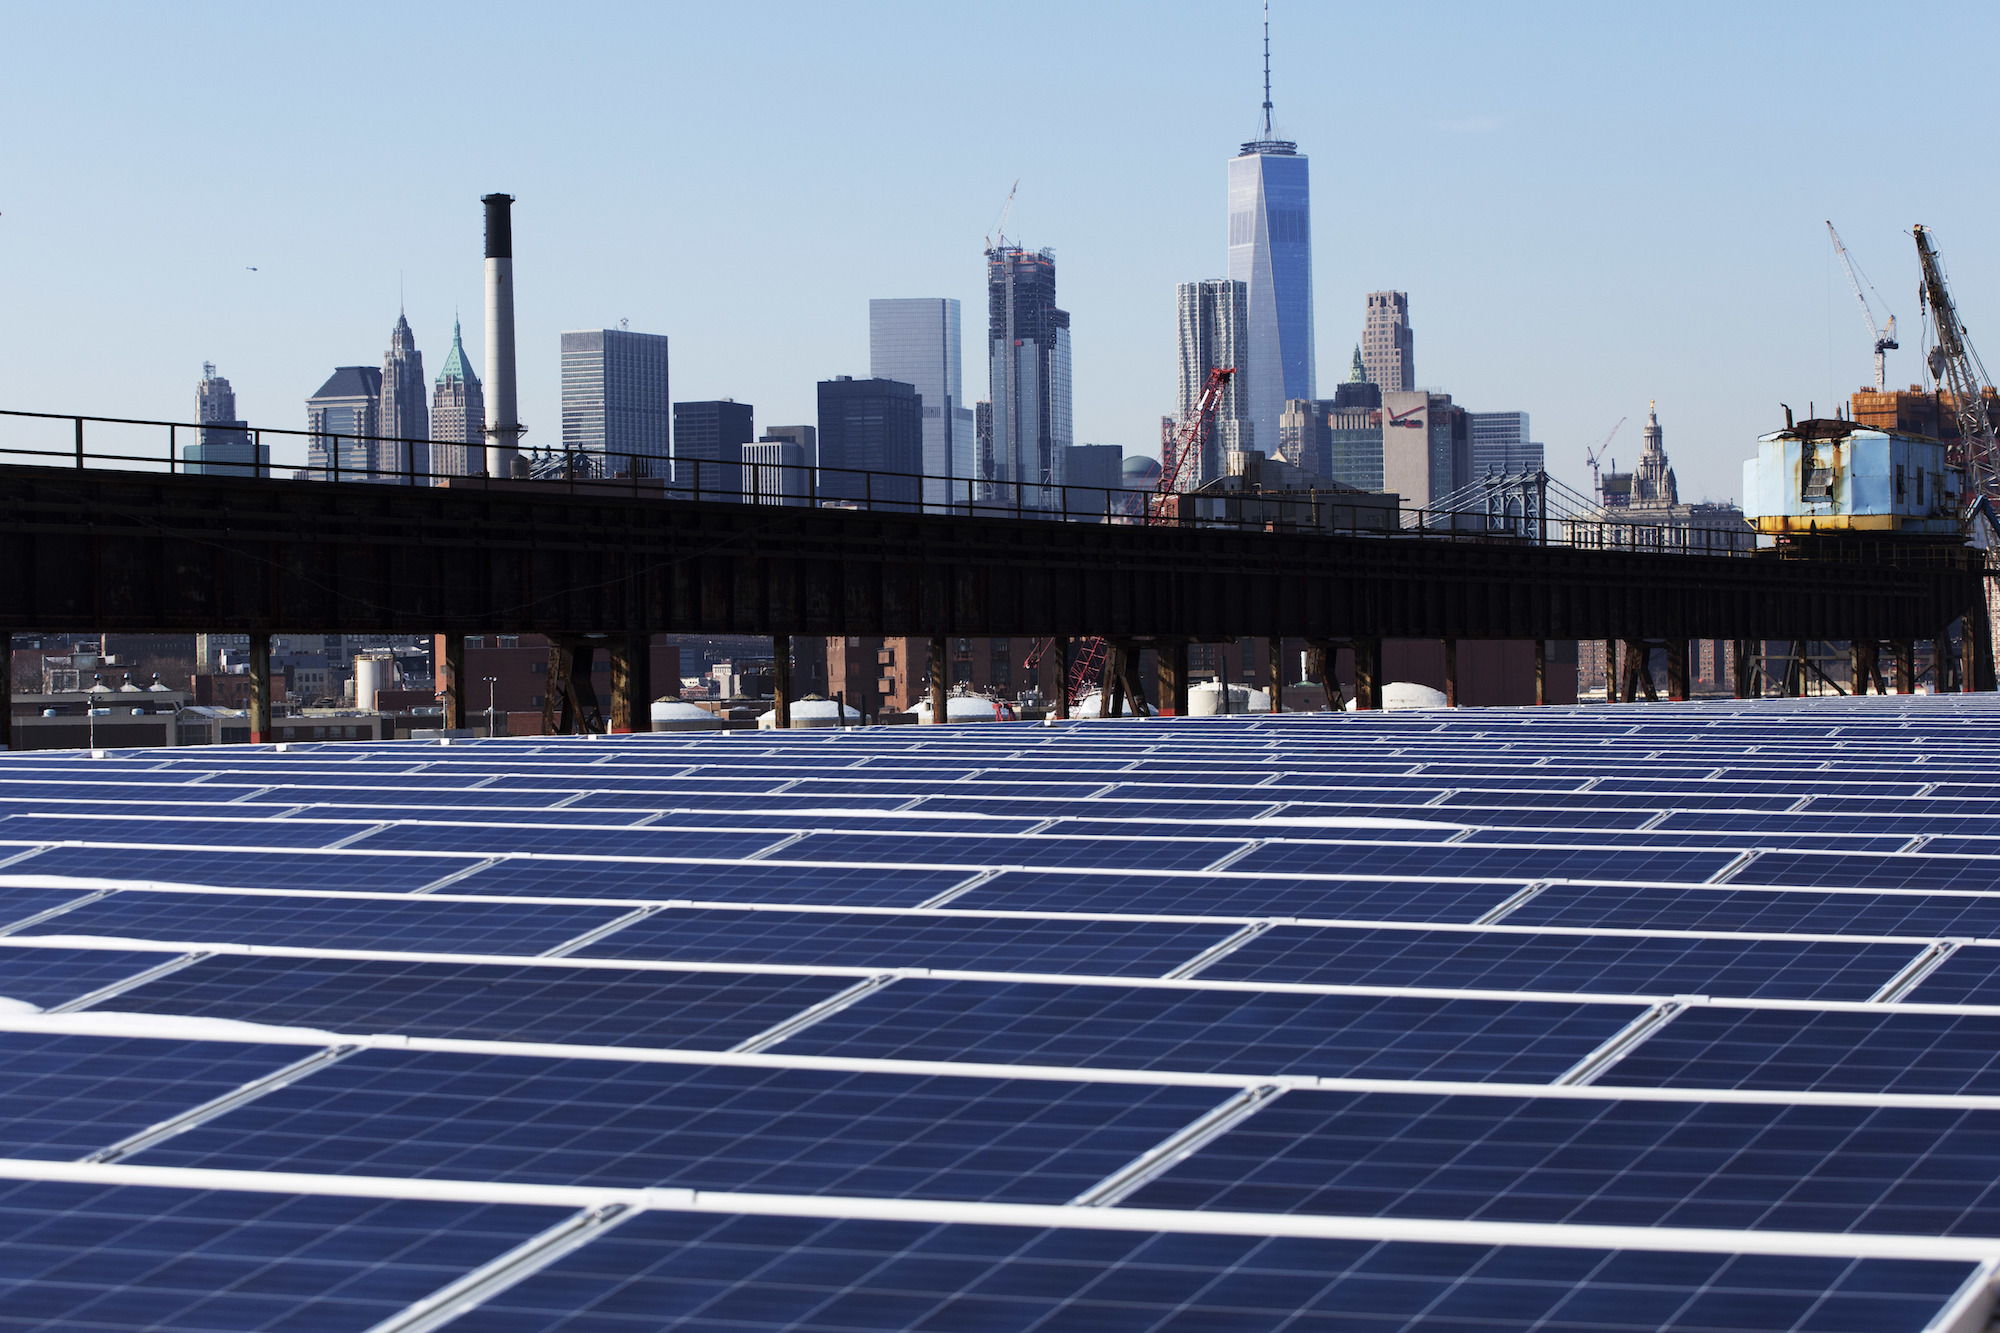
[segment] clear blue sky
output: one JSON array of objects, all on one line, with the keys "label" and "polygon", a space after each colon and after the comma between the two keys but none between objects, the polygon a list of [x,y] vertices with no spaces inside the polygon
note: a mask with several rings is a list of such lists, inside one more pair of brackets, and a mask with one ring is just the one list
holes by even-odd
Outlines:
[{"label": "clear blue sky", "polygon": [[[304,399],[337,364],[380,364],[401,289],[431,374],[444,356],[455,308],[480,340],[480,193],[515,193],[522,411],[532,445],[559,440],[558,331],[616,324],[673,336],[673,396],[751,401],[760,426],[812,420],[816,379],[867,370],[866,301],[875,296],[956,295],[965,305],[967,397],[984,397],[982,240],[1020,177],[1009,235],[1057,251],[1060,299],[1074,317],[1076,438],[1151,452],[1173,392],[1173,285],[1225,271],[1225,161],[1255,128],[1260,91],[1258,6],[1217,0],[1202,4],[6,6],[0,100],[0,407],[187,419],[201,362],[216,361],[254,424],[302,426]],[[1556,473],[1582,483],[1584,447],[1630,416],[1613,452],[1629,465],[1648,398],[1656,398],[1685,497],[1736,495],[1742,459],[1785,402],[1825,406],[1869,377],[1868,340],[1821,225],[1831,217],[1906,329],[1891,383],[1919,379],[1912,221],[1934,227],[1974,340],[2000,325],[1989,90],[1939,82],[1955,68],[1975,82],[2000,28],[1992,5],[1312,5],[1280,0],[1273,11],[1277,121],[1311,158],[1321,392],[1344,376],[1369,289],[1410,293],[1418,378],[1477,410],[1528,409]]]}]

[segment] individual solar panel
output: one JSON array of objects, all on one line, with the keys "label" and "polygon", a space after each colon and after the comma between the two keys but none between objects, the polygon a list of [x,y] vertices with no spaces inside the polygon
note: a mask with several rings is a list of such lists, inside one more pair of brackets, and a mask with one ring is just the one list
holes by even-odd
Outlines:
[{"label": "individual solar panel", "polygon": [[150,1164],[572,1184],[655,1185],[762,1192],[1061,1203],[1080,1193],[1222,1101],[1227,1089],[637,1063],[378,1050],[361,1052],[137,1155]]},{"label": "individual solar panel", "polygon": [[729,911],[720,909],[671,909],[636,922],[577,951],[580,957],[746,963],[779,963],[858,967],[907,966],[954,969],[1157,976],[1181,964],[1233,933],[1229,925],[1113,920],[1043,920],[1001,917]]},{"label": "individual solar panel", "polygon": [[619,917],[619,908],[499,902],[478,905],[415,899],[326,898],[125,890],[21,930],[18,935],[75,935],[324,948],[535,955]]},{"label": "individual solar panel", "polygon": [[312,1053],[312,1047],[177,1040],[162,1040],[0,1031],[0,1064],[9,1074],[0,1084],[0,1156],[67,1160],[95,1151]]},{"label": "individual solar panel", "polygon": [[190,850],[162,847],[61,846],[51,848],[20,864],[21,870],[41,874],[247,888],[284,888],[322,891],[403,892],[413,890],[475,863],[458,857],[310,851]]},{"label": "individual solar panel", "polygon": [[2000,948],[1984,945],[1971,945],[1959,949],[1944,959],[1903,998],[1912,1003],[1965,1004],[2000,1004]]},{"label": "individual solar panel", "polygon": [[29,947],[0,943],[0,997],[46,1008],[57,1006],[172,960],[174,953],[56,947]]},{"label": "individual solar panel", "polygon": [[1920,1333],[1957,1292],[1974,1267],[1962,1262],[1769,1256],[1739,1256],[1077,1230],[648,1212],[528,1278],[450,1326],[459,1333],[624,1333],[639,1327],[845,1333],[860,1329],[979,1330],[983,1333],[1117,1330],[1121,1333],[1292,1333],[1321,1328],[1397,1333],[1452,1327],[1509,1333],[1564,1329],[1671,1328],[1678,1333],[1743,1333],[1747,1330],[1866,1329],[1876,1333]]},{"label": "individual solar panel", "polygon": [[1730,883],[1748,885],[1786,885],[1804,887],[1849,887],[2000,892],[2000,859],[1922,855],[1836,855],[1824,853],[1770,851],[1754,859],[1731,878]]},{"label": "individual solar panel", "polygon": [[1320,880],[1249,876],[1081,875],[1052,872],[1008,871],[976,886],[950,904],[968,910],[1130,913],[1173,915],[1270,916],[1470,923],[1521,891],[1518,883],[1487,884],[1460,882],[1433,884],[1378,880]]},{"label": "individual solar panel", "polygon": [[152,1014],[190,1014],[287,1026],[311,1025],[356,1034],[387,1032],[416,1036],[721,1050],[730,1048],[853,985],[853,978],[784,974],[224,955],[207,959],[116,997],[115,1009]]},{"label": "individual solar panel", "polygon": [[1009,837],[953,835],[815,833],[774,853],[771,859],[892,863],[903,862],[975,866],[1115,867],[1119,868],[1200,869],[1245,845],[1241,839],[1116,839],[1092,837],[1024,836]]},{"label": "individual solar panel", "polygon": [[136,818],[128,819],[90,816],[14,815],[0,820],[0,839],[23,842],[92,841],[185,846],[190,844],[253,847],[318,847],[367,827],[258,818],[237,820]]},{"label": "individual solar panel", "polygon": [[1328,846],[1299,842],[1280,842],[1259,847],[1229,867],[1242,872],[1371,874],[1482,879],[1580,878],[1637,881],[1702,881],[1728,864],[1734,855],[1727,852],[1625,850],[1614,848],[1504,847],[1469,845],[1381,847]]},{"label": "individual solar panel", "polygon": [[1661,930],[1726,930],[1808,933],[1898,934],[1927,937],[1959,935],[1982,936],[2000,934],[2000,895],[1991,896],[1739,889],[1735,887],[1697,888],[1600,885],[1551,885],[1507,915],[1506,924]]},{"label": "individual solar panel", "polygon": [[512,827],[497,825],[468,825],[403,823],[384,828],[367,836],[370,850],[452,851],[491,854],[506,852],[534,852],[547,854],[741,858],[763,850],[786,838],[786,832],[749,832],[721,829],[673,829],[573,826]]},{"label": "individual solar panel", "polygon": [[1201,971],[1204,979],[1434,988],[1594,992],[1612,994],[1700,994],[1789,999],[1866,1000],[1921,952],[1918,944],[1849,944],[1811,941],[1451,931],[1314,929],[1280,927],[1257,936]]},{"label": "individual solar panel", "polygon": [[2000,1222],[2000,1186],[1980,1164],[1990,1161],[2000,1110],[1463,1096],[1294,1091],[1280,1097],[1125,1200],[1133,1207],[1762,1230],[1989,1236]]},{"label": "individual solar panel", "polygon": [[377,1324],[562,1220],[566,1210],[538,1207],[9,1181],[0,1184],[0,1327],[87,1330],[361,1329]]},{"label": "individual solar panel", "polygon": [[2000,1016],[1909,1012],[1888,1005],[1873,1011],[1837,1010],[1749,1009],[1697,1006],[1681,1012],[1600,1076],[1599,1083],[1621,1086],[1741,1088],[1827,1092],[2000,1095]]},{"label": "individual solar panel", "polygon": [[828,906],[914,907],[967,880],[969,872],[910,870],[872,866],[806,865],[765,860],[733,863],[682,863],[525,857],[502,860],[447,888],[453,894],[596,897],[641,900],[733,901]]},{"label": "individual solar panel", "polygon": [[1547,1082],[1564,1073],[1643,1012],[1637,1005],[1445,999],[1392,995],[1311,994],[1196,988],[1095,986],[903,979],[806,1028],[773,1049],[791,1054],[1056,1065],[1261,1075],[1295,1073],[1334,1076]]},{"label": "individual solar panel", "polygon": [[1739,849],[1780,847],[1797,850],[1818,850],[1844,853],[1895,852],[1909,842],[1908,834],[1861,836],[1852,834],[1731,832],[1674,830],[1622,831],[1590,830],[1587,834],[1568,829],[1548,830],[1501,828],[1483,829],[1464,840],[1469,843],[1526,843],[1569,846],[1584,840],[1620,848],[1646,848]]},{"label": "individual solar panel", "polygon": [[29,919],[43,912],[82,900],[88,893],[84,890],[0,886],[0,931]]}]

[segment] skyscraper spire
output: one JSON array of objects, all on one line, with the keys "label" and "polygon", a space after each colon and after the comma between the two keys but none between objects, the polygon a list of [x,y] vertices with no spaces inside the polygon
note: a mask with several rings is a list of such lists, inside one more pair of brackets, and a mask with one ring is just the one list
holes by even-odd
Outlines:
[{"label": "skyscraper spire", "polygon": [[1263,137],[1267,141],[1272,139],[1273,135],[1270,65],[1269,13],[1269,0],[1265,0],[1264,7],[1264,98],[1262,109],[1264,114]]}]

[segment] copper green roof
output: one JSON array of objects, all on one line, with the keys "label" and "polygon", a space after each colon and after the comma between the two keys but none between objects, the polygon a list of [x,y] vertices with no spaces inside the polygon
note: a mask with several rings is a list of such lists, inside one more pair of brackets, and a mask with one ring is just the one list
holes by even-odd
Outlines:
[{"label": "copper green roof", "polygon": [[459,323],[455,317],[453,340],[448,354],[438,374],[436,382],[442,384],[452,379],[471,384],[478,384],[478,377],[470,369],[464,353]]}]

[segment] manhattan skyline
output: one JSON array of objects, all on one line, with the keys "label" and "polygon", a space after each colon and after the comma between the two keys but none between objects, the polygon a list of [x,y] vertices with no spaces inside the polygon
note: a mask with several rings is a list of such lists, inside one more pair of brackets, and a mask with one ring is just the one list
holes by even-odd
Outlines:
[{"label": "manhattan skyline", "polygon": [[[441,358],[455,308],[478,343],[478,194],[515,193],[525,447],[560,441],[560,330],[631,323],[675,338],[675,397],[751,400],[764,420],[810,420],[816,381],[867,364],[868,299],[927,296],[982,302],[982,245],[1016,176],[1023,182],[1007,232],[1056,249],[1076,330],[1075,438],[1150,454],[1174,395],[1176,284],[1219,274],[1228,207],[1216,165],[1261,132],[1261,8],[1248,5],[1023,9],[1053,34],[1031,70],[988,62],[977,16],[886,6],[883,23],[856,25],[808,6],[776,7],[759,68],[782,83],[842,59],[954,71],[943,102],[891,79],[821,87],[809,115],[795,99],[745,100],[722,71],[690,67],[665,89],[642,77],[649,49],[731,41],[729,14],[620,8],[557,20],[524,8],[442,8],[408,17],[410,40],[390,50],[294,15],[221,5],[198,32],[141,9],[101,32],[68,13],[21,10],[12,22],[18,65],[0,104],[40,130],[0,149],[0,269],[13,319],[0,322],[0,399],[13,408],[183,417],[187,382],[205,359],[227,366],[246,420],[291,428],[330,367],[377,360],[400,271],[422,350]],[[1822,234],[1828,216],[1905,325],[1916,320],[1909,223],[1935,226],[1975,339],[2000,309],[2000,260],[1986,245],[1993,186],[1947,173],[1904,172],[1892,196],[1863,187],[1861,163],[1910,161],[1918,125],[1981,115],[1968,93],[1929,84],[1805,108],[1771,71],[1838,66],[1863,30],[1885,70],[1916,69],[1942,31],[1977,45],[2000,27],[1984,8],[1941,6],[1921,26],[1854,5],[1614,15],[1580,6],[1325,11],[1280,3],[1271,14],[1277,133],[1314,154],[1314,322],[1321,384],[1341,380],[1371,290],[1405,290],[1421,313],[1420,379],[1475,410],[1530,410],[1557,475],[1587,481],[1582,450],[1628,416],[1612,454],[1630,467],[1647,399],[1671,414],[1683,493],[1731,496],[1755,434],[1777,423],[1779,401],[1825,406],[1870,378],[1868,343]],[[348,142],[398,143],[411,123],[463,126],[449,161],[418,160],[420,135],[381,165],[397,189],[329,195],[316,164]],[[425,75],[421,52],[457,44],[473,63],[537,65],[499,104]],[[120,375],[85,369],[78,348],[109,333],[121,342]],[[197,140],[234,165],[225,189],[183,165]],[[353,71],[334,84],[288,75],[305,50]],[[1922,377],[1909,342],[1889,359],[1892,385]],[[1389,60],[1422,34],[1428,75]],[[236,72],[230,83],[183,77],[199,59]],[[83,72],[58,57],[83,43],[95,54]],[[989,107],[1005,103],[1011,132],[993,135]],[[735,152],[746,138],[761,145],[754,173]],[[986,395],[976,360],[967,400]]]}]

